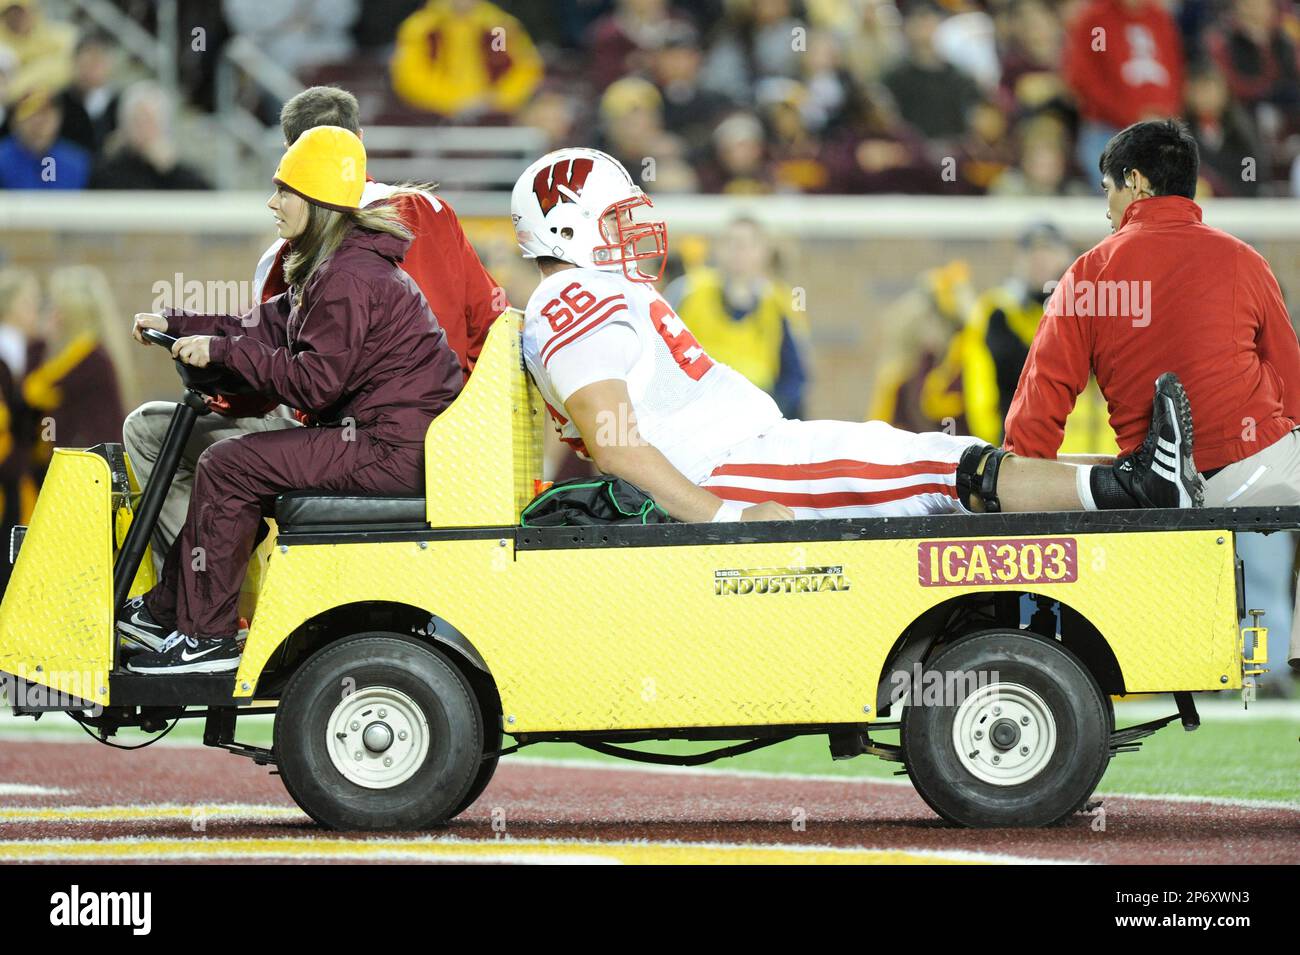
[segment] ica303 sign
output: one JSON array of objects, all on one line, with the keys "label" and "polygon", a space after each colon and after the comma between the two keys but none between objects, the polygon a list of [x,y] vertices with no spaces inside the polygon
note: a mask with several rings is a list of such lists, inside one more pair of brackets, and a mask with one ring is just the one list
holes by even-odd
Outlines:
[{"label": "ica303 sign", "polygon": [[925,541],[918,544],[918,579],[921,586],[1015,585],[1072,583],[1078,579],[1077,541],[1073,538]]}]

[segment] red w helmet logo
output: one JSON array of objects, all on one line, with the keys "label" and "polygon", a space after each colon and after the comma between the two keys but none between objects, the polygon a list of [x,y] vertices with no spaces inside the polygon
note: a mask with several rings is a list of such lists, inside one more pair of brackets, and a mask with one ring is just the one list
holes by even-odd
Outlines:
[{"label": "red w helmet logo", "polygon": [[589,158],[578,158],[570,160],[564,160],[539,171],[535,177],[533,186],[535,194],[544,216],[560,202],[573,200],[559,191],[561,186],[579,196],[593,167],[593,160]]}]

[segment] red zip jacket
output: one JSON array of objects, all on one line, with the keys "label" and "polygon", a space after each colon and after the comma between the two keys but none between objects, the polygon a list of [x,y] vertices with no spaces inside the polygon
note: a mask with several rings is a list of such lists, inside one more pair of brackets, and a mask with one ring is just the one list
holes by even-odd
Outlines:
[{"label": "red zip jacket", "polygon": [[1181,40],[1173,17],[1157,2],[1150,0],[1133,9],[1123,0],[1092,0],[1067,27],[1063,55],[1063,77],[1078,101],[1083,118],[1122,128],[1153,115],[1165,117],[1181,115],[1184,67]]},{"label": "red zip jacket", "polygon": [[233,369],[261,393],[334,425],[350,417],[358,429],[390,445],[419,447],[431,420],[455,399],[464,381],[456,356],[416,284],[399,266],[410,240],[352,226],[331,258],[317,269],[303,291],[301,304],[291,305],[291,292],[278,295],[243,316],[166,312],[170,335],[212,335],[210,362]]},{"label": "red zip jacket", "polygon": [[1122,455],[1139,448],[1148,430],[1155,379],[1166,370],[1176,372],[1188,393],[1194,420],[1194,461],[1201,472],[1219,468],[1251,456],[1276,442],[1300,423],[1300,348],[1277,282],[1264,258],[1246,243],[1201,223],[1201,209],[1189,199],[1166,196],[1135,201],[1126,211],[1119,229],[1073,263],[1047,304],[1007,417],[1005,448],[1027,457],[1054,458],[1061,446],[1064,421],[1093,372],[1107,401]]}]

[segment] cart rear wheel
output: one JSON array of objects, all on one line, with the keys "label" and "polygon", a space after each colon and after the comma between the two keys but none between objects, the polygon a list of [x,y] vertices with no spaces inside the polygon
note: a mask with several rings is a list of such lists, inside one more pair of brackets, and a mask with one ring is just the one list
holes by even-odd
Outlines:
[{"label": "cart rear wheel", "polygon": [[456,668],[436,649],[390,634],[360,634],[332,644],[315,654],[289,680],[277,711],[274,727],[275,748],[281,776],[292,798],[315,820],[328,828],[361,830],[416,829],[439,825],[455,814],[477,777],[484,745],[482,719],[474,695]]},{"label": "cart rear wheel", "polygon": [[[927,678],[902,713],[901,739],[904,759],[917,791],[947,821],[969,827],[1040,826],[1056,824],[1084,806],[1109,762],[1110,719],[1107,698],[1077,657],[1058,643],[1016,631],[989,631],[971,635],[943,648],[926,664]],[[945,691],[938,701],[925,692],[941,685]]]}]

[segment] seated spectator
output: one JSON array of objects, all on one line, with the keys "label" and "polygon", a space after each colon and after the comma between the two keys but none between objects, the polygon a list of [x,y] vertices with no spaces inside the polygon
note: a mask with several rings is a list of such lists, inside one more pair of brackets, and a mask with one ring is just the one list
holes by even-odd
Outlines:
[{"label": "seated spectator", "polygon": [[943,18],[942,12],[927,0],[918,0],[908,7],[904,21],[907,52],[903,60],[884,75],[883,82],[893,98],[903,119],[928,139],[953,140],[960,138],[967,130],[970,113],[982,98],[976,82],[966,74],[940,57],[934,41],[936,31]]},{"label": "seated spectator", "polygon": [[700,157],[707,153],[712,132],[719,118],[732,110],[736,105],[731,97],[704,87],[699,80],[703,56],[697,31],[686,21],[672,20],[667,25],[661,45],[650,56],[650,74],[662,98],[664,125],[682,138],[691,156]]},{"label": "seated spectator", "polygon": [[74,142],[93,155],[101,152],[108,137],[116,128],[119,97],[114,81],[118,60],[118,51],[110,36],[100,32],[91,32],[83,36],[78,42],[74,59],[74,72],[72,82],[58,97],[64,114],[61,136]]},{"label": "seated spectator", "polygon": [[1063,102],[1067,94],[1060,72],[1063,31],[1058,15],[1042,0],[1017,0],[1009,7],[1005,21],[1007,40],[1001,59],[1002,70],[1000,86],[1004,99],[1019,113],[1036,111],[1056,102]]},{"label": "seated spectator", "polygon": [[732,95],[741,90],[752,90],[760,79],[768,77],[797,78],[801,69],[801,61],[805,54],[801,45],[795,43],[796,30],[807,31],[804,22],[794,15],[791,0],[739,0],[731,5],[732,17],[719,32],[706,60],[704,83],[712,89]]},{"label": "seated spectator", "polygon": [[71,80],[73,69],[72,64],[76,33],[71,25],[46,19],[37,0],[0,0],[0,47],[8,47],[18,58],[18,70],[13,79],[14,87],[24,91],[40,88],[59,90]]},{"label": "seated spectator", "polygon": [[750,113],[736,113],[721,122],[713,133],[713,155],[700,172],[701,187],[705,192],[735,194],[763,194],[773,191],[773,183],[767,159],[764,128],[759,119]]},{"label": "seated spectator", "polygon": [[658,90],[647,80],[637,77],[627,77],[610,84],[600,101],[601,148],[617,158],[639,182],[644,178],[657,178],[656,165],[669,156],[680,155],[683,149],[678,138],[665,130],[663,119],[663,104]]},{"label": "seated spectator", "polygon": [[590,61],[585,73],[598,91],[602,91],[620,78],[634,74],[647,74],[651,72],[653,55],[666,41],[674,21],[669,8],[669,0],[616,0],[612,11],[592,23],[587,38]]},{"label": "seated spectator", "polygon": [[89,183],[91,189],[116,190],[204,190],[212,187],[200,174],[178,160],[172,124],[172,103],[164,90],[155,83],[141,81],[127,88],[122,95],[119,107],[118,129],[110,140],[103,160],[96,165]]},{"label": "seated spectator", "polygon": [[1259,169],[1263,157],[1250,119],[1243,109],[1231,100],[1226,80],[1214,64],[1200,64],[1190,72],[1187,84],[1185,120],[1199,148],[1201,177],[1206,181],[1214,195],[1245,197],[1259,195],[1259,176],[1271,178],[1269,169]]},{"label": "seated spectator", "polygon": [[801,62],[801,80],[806,92],[801,108],[802,117],[807,128],[818,135],[842,121],[854,91],[854,80],[845,67],[840,36],[828,30],[820,29],[809,32],[807,51]]},{"label": "seated spectator", "polygon": [[998,175],[989,186],[989,194],[1012,197],[1046,198],[1062,195],[1089,195],[1088,186],[1069,175],[1070,163],[1068,134],[1060,121],[1047,114],[1022,122],[1018,128],[1016,136],[1019,146],[1018,158],[1015,164]]},{"label": "seated spectator", "polygon": [[998,86],[1001,76],[1001,65],[996,42],[994,21],[985,11],[971,5],[941,20],[934,32],[934,47],[942,58],[973,79],[984,94],[992,93]]},{"label": "seated spectator", "polygon": [[1251,109],[1265,103],[1273,105],[1294,122],[1300,110],[1300,69],[1295,41],[1286,34],[1274,0],[1233,0],[1231,15],[1223,29],[1212,34],[1208,39],[1209,50],[1226,79],[1233,98]]},{"label": "seated spectator", "polygon": [[986,100],[979,103],[972,111],[968,133],[959,143],[956,149],[959,169],[959,185],[961,190],[978,194],[987,192],[991,184],[1011,166],[1015,159],[1014,146],[1009,136],[1006,117],[993,102]]},{"label": "seated spectator", "polygon": [[940,168],[931,160],[927,142],[897,115],[886,91],[877,87],[861,90],[851,101],[843,123],[823,147],[823,163],[827,167],[830,180],[827,191],[838,193],[906,193],[929,194],[946,191]]},{"label": "seated spectator", "polygon": [[50,417],[54,429],[36,428],[41,438],[33,451],[38,484],[55,447],[85,448],[108,441],[119,441],[124,413],[122,374],[131,368],[127,338],[121,333],[126,321],[118,310],[104,272],[92,266],[66,266],[53,270],[48,281],[49,319],[46,331],[51,341],[51,356],[30,371],[22,383],[23,402],[35,417]]},{"label": "seated spectator", "polygon": [[773,397],[785,418],[799,418],[802,413],[807,382],[807,321],[803,313],[795,309],[790,288],[776,278],[775,252],[765,228],[753,218],[739,217],[727,225],[714,247],[717,268],[693,267],[667,290],[666,297],[709,356],[730,366]]},{"label": "seated spectator", "polygon": [[92,162],[90,154],[75,144],[57,137],[62,121],[62,110],[49,91],[39,89],[25,95],[13,109],[11,121],[12,134],[0,141],[0,189],[55,189],[78,190],[87,187]]},{"label": "seated spectator", "polygon": [[[893,0],[860,0],[855,8],[845,13],[844,22],[834,27],[842,41],[845,65],[857,84],[861,86],[878,83],[885,72],[901,59],[905,51],[905,43],[901,33],[898,8]],[[831,25],[823,17],[821,22]]]},{"label": "seated spectator", "polygon": [[805,121],[808,92],[799,82],[789,79],[774,77],[761,80],[756,91],[758,103],[768,132],[768,150],[774,186],[780,192],[815,192],[824,190],[830,178],[822,160],[822,143],[815,137]]},{"label": "seated spectator", "polygon": [[1093,171],[1107,142],[1120,130],[1141,120],[1179,116],[1182,111],[1184,62],[1180,36],[1174,19],[1158,0],[1089,0],[1067,26],[1063,66],[1064,79],[1077,101],[1080,121],[1076,158],[1081,170]]},{"label": "seated spectator", "polygon": [[518,116],[518,125],[542,130],[546,141],[545,150],[549,151],[562,147],[575,140],[574,130],[577,119],[577,109],[573,98],[558,89],[543,89],[523,109]]},{"label": "seated spectator", "polygon": [[402,23],[391,62],[393,90],[406,104],[453,120],[470,121],[490,115],[514,115],[527,103],[542,81],[543,63],[532,42],[517,20],[486,0],[432,0]]}]

